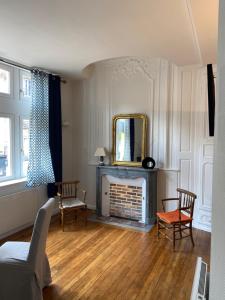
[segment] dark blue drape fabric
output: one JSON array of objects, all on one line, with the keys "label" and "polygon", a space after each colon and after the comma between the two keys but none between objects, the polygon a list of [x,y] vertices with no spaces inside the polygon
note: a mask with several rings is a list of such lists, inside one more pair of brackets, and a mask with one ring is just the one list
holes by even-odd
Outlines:
[{"label": "dark blue drape fabric", "polygon": [[131,118],[130,121],[130,153],[131,161],[134,161],[134,151],[135,137],[135,133],[134,129],[135,131],[134,124],[134,118]]},{"label": "dark blue drape fabric", "polygon": [[[62,181],[62,128],[61,105],[61,94],[60,77],[49,74],[49,144],[52,161],[53,169],[54,171],[55,181],[58,182]],[[54,183],[48,183],[48,197],[52,197],[56,195],[57,191],[56,187]]]}]

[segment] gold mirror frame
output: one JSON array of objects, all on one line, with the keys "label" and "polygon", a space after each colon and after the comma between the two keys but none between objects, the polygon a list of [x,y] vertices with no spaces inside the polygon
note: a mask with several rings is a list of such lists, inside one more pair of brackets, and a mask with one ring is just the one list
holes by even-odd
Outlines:
[{"label": "gold mirror frame", "polygon": [[[142,166],[142,160],[145,158],[146,154],[146,147],[147,141],[146,143],[147,123],[147,116],[144,114],[120,114],[113,116],[112,121],[112,165],[127,166],[139,167]],[[141,119],[143,120],[142,131],[142,143],[141,158],[141,162],[123,161],[116,161],[116,124],[117,120],[122,119],[132,119],[130,118]]]}]

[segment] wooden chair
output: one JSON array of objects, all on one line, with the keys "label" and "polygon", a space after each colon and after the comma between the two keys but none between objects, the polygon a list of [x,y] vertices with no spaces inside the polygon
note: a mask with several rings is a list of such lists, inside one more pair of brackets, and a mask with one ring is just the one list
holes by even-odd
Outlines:
[{"label": "wooden chair", "polygon": [[61,217],[61,223],[63,231],[64,231],[64,223],[65,215],[68,213],[74,212],[75,214],[75,219],[77,219],[77,214],[78,212],[84,216],[85,218],[85,225],[87,222],[87,206],[85,202],[86,196],[86,191],[82,190],[83,195],[83,199],[81,200],[77,197],[78,193],[78,186],[80,182],[81,181],[66,181],[62,182],[57,182],[56,185],[58,189],[58,193],[57,194],[59,197],[59,206]]},{"label": "wooden chair", "polygon": [[[173,242],[173,248],[175,251],[175,244],[176,240],[179,240],[190,236],[193,247],[194,247],[194,242],[192,232],[192,225],[194,208],[195,200],[198,197],[193,193],[183,189],[177,188],[178,198],[174,198],[162,199],[162,204],[164,212],[157,212],[157,219],[158,239],[161,234]],[[169,201],[177,201],[177,209],[172,211],[166,212],[165,207],[165,203]],[[166,233],[170,230],[172,230],[172,237]],[[184,231],[188,231],[188,233],[184,233]]]}]

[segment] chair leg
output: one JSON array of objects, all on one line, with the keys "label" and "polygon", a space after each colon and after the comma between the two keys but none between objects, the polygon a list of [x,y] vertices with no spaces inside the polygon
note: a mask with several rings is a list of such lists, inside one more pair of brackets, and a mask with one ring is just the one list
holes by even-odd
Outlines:
[{"label": "chair leg", "polygon": [[173,251],[175,251],[175,225],[173,225]]},{"label": "chair leg", "polygon": [[160,228],[159,219],[157,216],[157,238],[159,241],[160,233]]},{"label": "chair leg", "polygon": [[61,211],[61,221],[62,229],[64,232],[64,213],[62,209]]},{"label": "chair leg", "polygon": [[77,224],[77,211],[75,209],[75,220]]},{"label": "chair leg", "polygon": [[181,228],[181,224],[179,224],[179,229],[180,239],[182,239],[182,233]]},{"label": "chair leg", "polygon": [[61,226],[62,224],[62,213],[60,209],[60,217],[59,220]]},{"label": "chair leg", "polygon": [[193,238],[192,229],[192,223],[190,223],[190,235],[193,247],[195,246]]},{"label": "chair leg", "polygon": [[85,213],[85,226],[87,226],[87,218],[88,216],[87,207],[86,205],[84,209]]}]

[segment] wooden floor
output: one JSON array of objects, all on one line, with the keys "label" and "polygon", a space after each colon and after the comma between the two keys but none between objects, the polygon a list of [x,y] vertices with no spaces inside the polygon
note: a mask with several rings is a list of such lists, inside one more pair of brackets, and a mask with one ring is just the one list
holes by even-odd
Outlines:
[{"label": "wooden floor", "polygon": [[[196,260],[197,256],[202,256],[208,263],[209,259],[210,239],[210,234],[199,230],[194,230],[194,238],[196,245],[194,250],[188,238],[178,243],[177,251],[173,252],[171,243],[163,238],[157,242],[155,227],[150,233],[144,233],[132,231],[93,222],[89,222],[86,228],[82,222],[68,224],[65,228],[66,232],[62,232],[57,218],[51,225],[47,243],[47,252],[50,262],[52,272],[53,282],[51,286],[43,289],[44,300],[57,299],[65,300],[80,299],[125,299],[178,300],[189,300]],[[30,236],[31,230],[26,230],[22,234],[14,236],[13,239],[25,240],[29,240]]]}]

